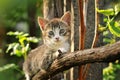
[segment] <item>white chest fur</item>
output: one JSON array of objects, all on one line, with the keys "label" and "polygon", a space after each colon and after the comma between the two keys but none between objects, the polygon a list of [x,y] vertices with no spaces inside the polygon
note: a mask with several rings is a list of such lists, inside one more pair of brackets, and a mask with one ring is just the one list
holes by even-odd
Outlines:
[{"label": "white chest fur", "polygon": [[64,53],[68,52],[70,48],[70,44],[67,42],[63,44],[62,45],[59,49],[62,53]]}]

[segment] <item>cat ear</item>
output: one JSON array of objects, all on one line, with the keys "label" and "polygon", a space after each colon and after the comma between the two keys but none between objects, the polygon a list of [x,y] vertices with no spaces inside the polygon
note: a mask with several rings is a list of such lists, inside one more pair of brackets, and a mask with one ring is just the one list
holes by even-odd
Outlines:
[{"label": "cat ear", "polygon": [[45,25],[48,21],[40,17],[38,17],[38,23],[40,27],[41,30],[43,31],[45,29]]},{"label": "cat ear", "polygon": [[61,18],[61,20],[65,21],[70,27],[71,17],[71,15],[69,11],[68,11],[66,12],[65,13]]}]

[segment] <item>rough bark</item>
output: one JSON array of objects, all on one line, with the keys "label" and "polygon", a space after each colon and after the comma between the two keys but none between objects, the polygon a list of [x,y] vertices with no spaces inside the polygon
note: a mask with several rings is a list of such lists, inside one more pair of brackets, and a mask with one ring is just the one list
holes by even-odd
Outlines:
[{"label": "rough bark", "polygon": [[[86,28],[86,32],[85,45],[85,49],[91,48],[93,43],[94,35],[96,35],[95,32],[95,1],[93,0],[88,0],[87,13],[87,17],[86,22],[87,20]],[[86,76],[86,80],[102,80],[103,75],[102,77],[103,65],[105,64],[101,63],[94,63],[86,65],[85,64],[84,72],[86,70],[87,71]],[[95,46],[93,47],[98,46],[102,45],[102,40],[103,42],[102,36],[99,35],[98,41],[97,42]],[[100,2],[102,2],[101,0]],[[101,5],[100,3],[99,5]],[[101,18],[102,20],[102,17]]]},{"label": "rough bark", "polygon": [[[72,22],[71,27],[71,31],[72,29],[71,34],[71,50],[72,52],[78,50],[79,50],[79,24],[80,26],[79,19],[79,6],[78,8],[79,4],[78,6],[78,0],[71,0],[71,17],[72,15],[71,22]],[[72,68],[70,72],[71,72],[70,75],[70,79],[67,80],[77,80],[78,78],[78,66],[77,66],[73,68]]]},{"label": "rough bark", "polygon": [[78,51],[67,54],[60,58],[54,61],[50,68],[49,67],[48,71],[44,72],[39,72],[34,76],[32,80],[47,80],[49,77],[54,75],[60,72],[68,69],[75,66],[82,65],[89,63],[100,62],[108,62],[115,61],[115,60],[120,58],[120,41],[113,44],[109,45],[107,45],[102,47],[89,49],[84,50],[80,51]]},{"label": "rough bark", "polygon": [[43,2],[43,6],[44,10],[43,8],[44,18],[49,20],[53,18],[57,18],[62,16],[63,14],[63,0],[44,0]]}]

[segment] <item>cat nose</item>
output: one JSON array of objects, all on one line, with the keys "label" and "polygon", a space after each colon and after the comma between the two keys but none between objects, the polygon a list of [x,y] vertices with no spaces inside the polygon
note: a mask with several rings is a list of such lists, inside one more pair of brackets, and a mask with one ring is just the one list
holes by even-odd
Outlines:
[{"label": "cat nose", "polygon": [[54,38],[57,40],[55,41],[59,41],[59,37]]}]

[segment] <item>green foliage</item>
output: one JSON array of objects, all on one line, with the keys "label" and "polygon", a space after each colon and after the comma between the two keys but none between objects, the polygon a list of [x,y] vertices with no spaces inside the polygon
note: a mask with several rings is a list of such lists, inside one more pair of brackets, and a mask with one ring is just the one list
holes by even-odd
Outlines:
[{"label": "green foliage", "polygon": [[[22,77],[20,76],[23,75],[23,71],[20,70],[19,66],[15,65],[17,64],[12,63],[11,64],[7,64],[1,67],[0,68],[0,78],[1,80],[7,80],[8,79],[8,77],[7,78],[7,79],[6,78],[6,76],[10,76],[9,77],[9,79],[10,80],[18,80]],[[16,71],[16,74],[13,73]],[[13,76],[14,74],[14,78]]]},{"label": "green foliage", "polygon": [[17,23],[21,21],[24,22],[28,22],[30,18],[30,15],[27,14],[31,13],[33,13],[29,11],[30,9],[36,13],[37,14],[35,14],[32,16],[40,15],[38,16],[42,15],[42,1],[44,0],[21,0],[23,1],[19,0],[0,0],[0,22],[2,22],[6,28],[11,28],[15,27]]},{"label": "green foliage", "polygon": [[[6,53],[9,53],[10,52],[11,55],[15,55],[19,57],[23,56],[25,60],[27,56],[27,53],[30,50],[30,46],[29,45],[30,45],[30,42],[32,42],[32,43],[37,43],[39,40],[38,38],[35,38],[35,37],[29,37],[29,34],[26,33],[23,33],[23,32],[8,32],[7,35],[9,35],[9,36],[15,36],[16,39],[18,39],[18,42],[14,42],[8,45],[8,48],[7,48]],[[11,50],[12,50],[12,51]],[[11,51],[11,52],[10,51]]]},{"label": "green foliage", "polygon": [[27,12],[27,0],[23,0],[21,3],[21,0],[3,0],[5,1],[1,0],[0,1],[0,20],[3,24],[4,22],[5,27],[12,27],[16,26],[17,22],[22,21],[20,20],[24,21],[23,20],[25,21],[28,17]]},{"label": "green foliage", "polygon": [[109,63],[109,66],[105,68],[104,67],[103,74],[103,78],[104,76],[103,80],[116,80],[116,71],[120,70],[120,65],[118,60],[114,63]]},{"label": "green foliage", "polygon": [[99,13],[101,13],[106,16],[114,15],[115,14],[113,9],[102,10],[96,9]]},{"label": "green foliage", "polygon": [[[103,32],[103,37],[104,35],[103,42],[107,43],[111,43],[109,44],[114,43],[117,41],[117,38],[120,38],[120,20],[115,20],[115,19],[119,14],[117,13],[120,13],[120,7],[119,9],[120,5],[120,4],[115,5],[113,8],[110,9],[102,10],[97,9],[97,11],[105,16],[104,20],[105,24],[103,27],[103,25],[99,25],[99,31]],[[108,67],[104,68],[103,73],[103,80],[116,80],[117,74],[116,73],[119,69],[120,71],[120,65],[118,60],[114,63],[109,63]]]},{"label": "green foliage", "polygon": [[6,64],[8,65],[4,65],[3,67],[0,67],[0,72],[4,71],[11,68],[14,69],[18,69],[18,66],[14,64]]},{"label": "green foliage", "polygon": [[120,37],[120,22],[116,21],[110,21],[112,22],[108,22],[108,26],[111,33],[116,36],[119,37]]},{"label": "green foliage", "polygon": [[[31,25],[31,24],[30,20],[34,17],[36,18],[37,16],[41,16],[42,14],[42,4],[43,0],[0,0],[0,24],[1,24],[0,26],[4,27],[7,30],[5,31],[10,31],[18,29],[18,24],[22,22],[28,24],[26,25]],[[29,37],[29,35],[27,34],[22,33],[24,32],[14,32],[16,33],[11,32],[9,33],[7,34],[11,37],[9,38],[7,35],[6,39],[9,41],[6,43],[12,42],[10,41],[14,42],[8,45],[8,49],[5,51],[8,53],[10,53],[10,55],[17,55],[15,56],[10,56],[12,57],[7,56],[6,58],[6,55],[3,59],[6,63],[19,63],[21,60],[22,59],[18,57],[23,57],[25,58],[27,53],[30,49],[30,47],[29,47],[31,42],[35,43],[39,40],[33,37]],[[13,64],[11,65],[6,65],[2,67],[0,67],[0,69],[2,69],[4,70],[0,71],[0,80],[8,80],[8,77],[5,76],[9,76],[9,80],[23,80],[19,78],[24,75],[21,75],[21,73],[16,71],[18,70],[16,69],[21,69],[18,67],[17,66],[15,70],[15,66]],[[0,53],[4,53],[5,48],[2,49],[4,50],[0,49]],[[27,26],[21,28],[24,30],[25,30]],[[5,64],[5,63],[1,61],[0,64],[1,66],[1,62],[3,64]],[[9,68],[5,69],[7,67],[5,66],[10,66]],[[38,19],[33,19],[34,21]],[[17,61],[19,58],[19,62]],[[9,59],[13,58],[12,59],[12,60]],[[21,31],[23,30],[18,30]],[[14,36],[14,40],[13,38]],[[17,38],[17,42],[16,40]]]},{"label": "green foliage", "polygon": [[[7,35],[12,36],[14,36],[17,41],[10,44],[8,44],[8,49],[7,47],[6,53],[10,53],[10,55],[16,55],[18,57],[24,57],[24,59],[26,59],[28,51],[30,50],[30,43],[33,42],[31,43],[36,43],[40,40],[38,38],[34,37],[30,37],[28,33],[18,32],[8,32]],[[11,63],[13,64],[9,64],[2,66],[4,67],[0,67],[0,75],[1,79],[7,79],[1,75],[6,74],[7,75],[8,73],[9,77],[11,74],[11,78],[10,76],[9,80],[19,80],[24,73],[23,72],[18,65]],[[15,71],[17,71],[15,76],[13,77],[12,77],[15,73]]]},{"label": "green foliage", "polygon": [[102,40],[107,43],[112,43],[116,42],[116,38],[119,37],[120,37],[120,20],[115,20],[115,19],[117,16],[119,12],[120,14],[120,9],[119,8],[120,4],[119,6],[118,4],[114,6],[114,8],[103,10],[96,9],[97,11],[105,16],[104,21],[106,23],[103,27],[103,25],[99,25],[99,31],[102,31],[104,36],[106,37]]}]

